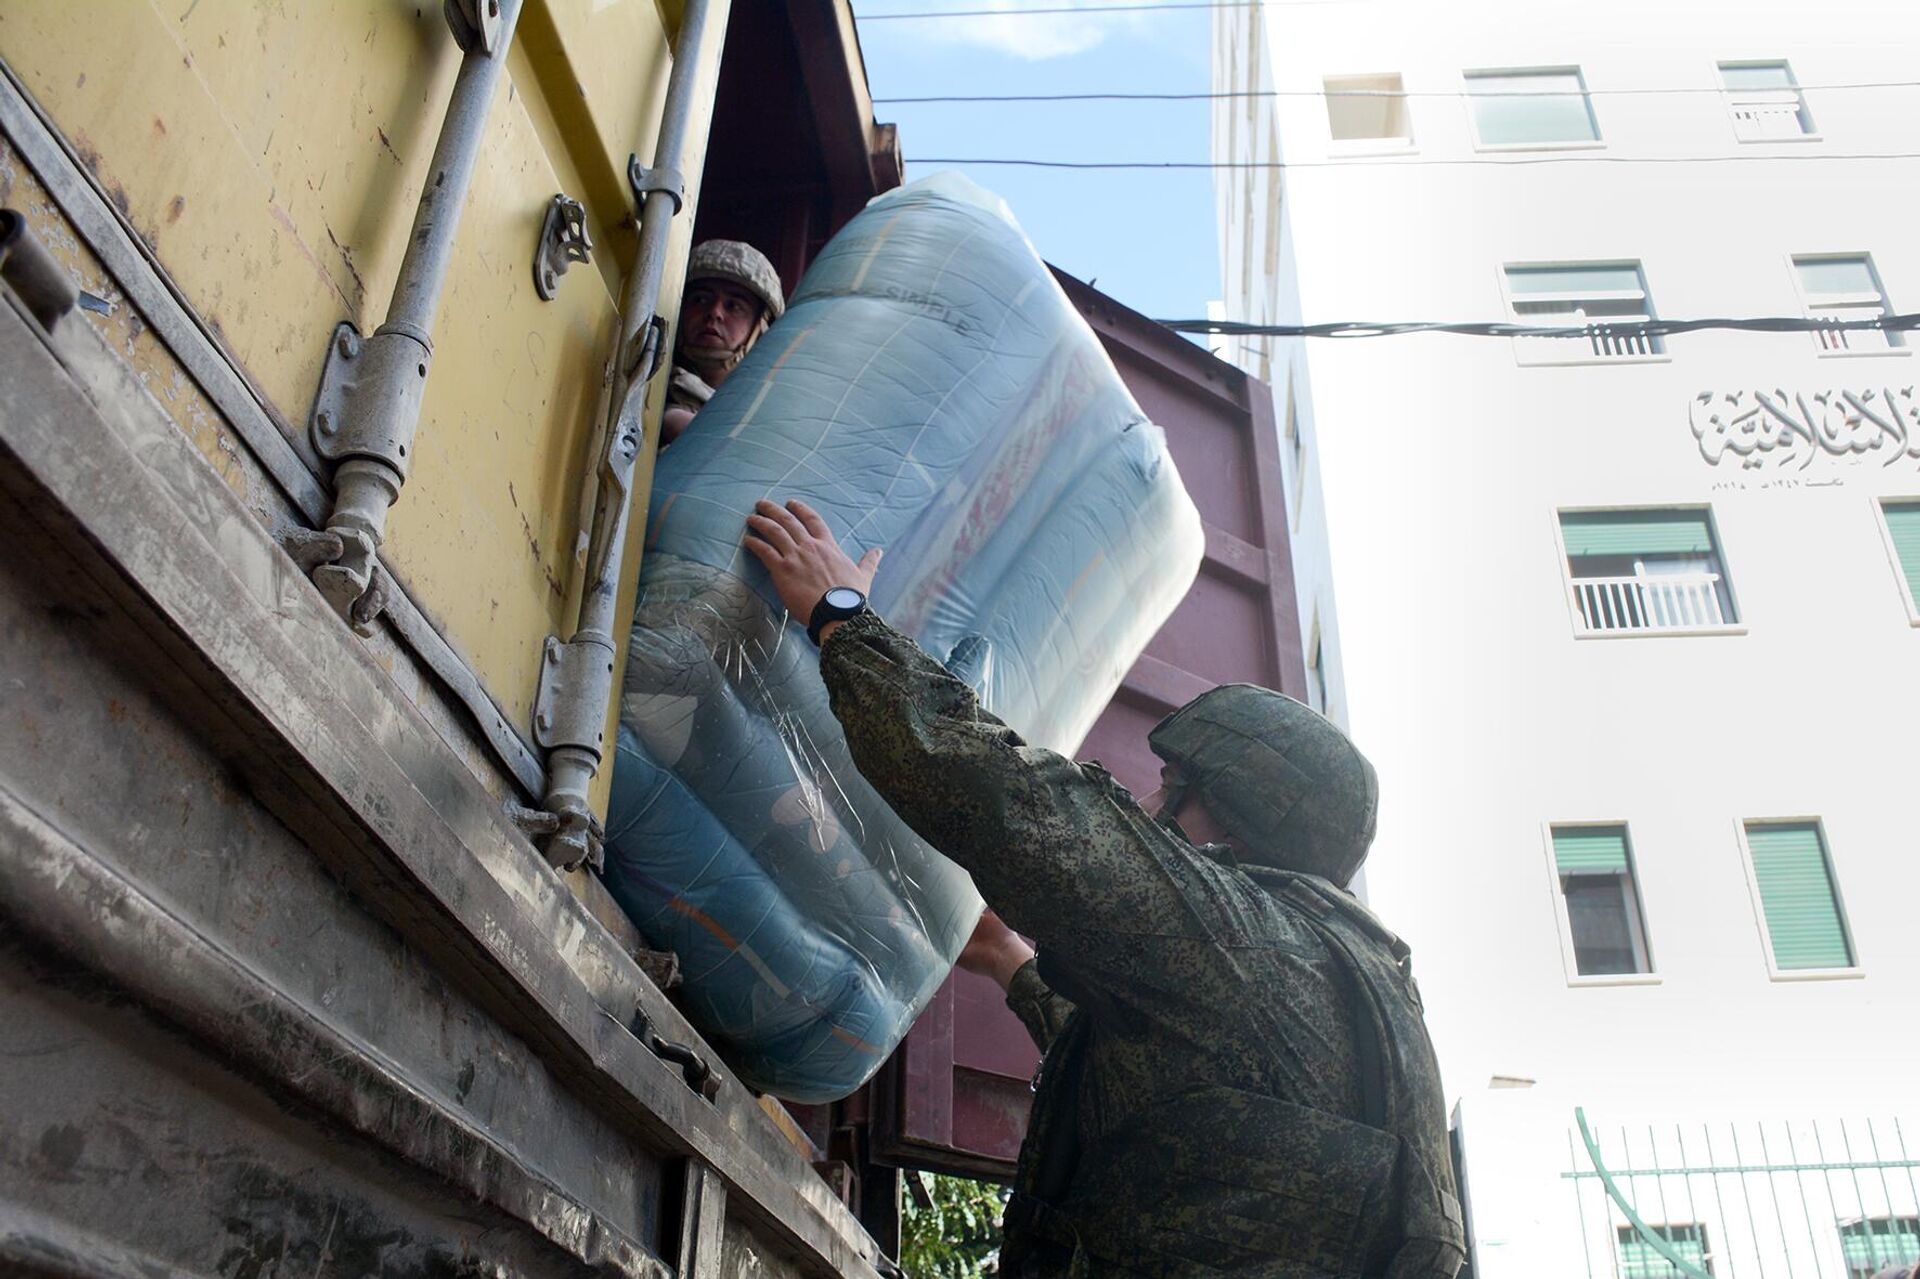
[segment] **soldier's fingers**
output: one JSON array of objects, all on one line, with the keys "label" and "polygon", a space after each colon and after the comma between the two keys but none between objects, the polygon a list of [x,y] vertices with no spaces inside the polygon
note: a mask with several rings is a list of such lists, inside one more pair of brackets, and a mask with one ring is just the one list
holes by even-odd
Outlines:
[{"label": "soldier's fingers", "polygon": [[792,499],[787,504],[788,510],[796,517],[807,532],[818,538],[831,540],[832,536],[830,529],[822,517],[806,503],[798,499]]},{"label": "soldier's fingers", "polygon": [[743,541],[743,546],[771,571],[783,558],[777,550],[750,533]]},{"label": "soldier's fingers", "polygon": [[769,499],[762,499],[756,503],[756,512],[767,519],[773,521],[797,543],[806,535],[805,527],[795,515],[784,506]]},{"label": "soldier's fingers", "polygon": [[884,553],[884,548],[874,547],[867,551],[859,561],[857,567],[864,573],[870,575],[876,571]]},{"label": "soldier's fingers", "polygon": [[767,544],[781,556],[792,554],[796,548],[796,542],[789,529],[770,517],[756,513],[748,517],[747,523],[751,533]]}]

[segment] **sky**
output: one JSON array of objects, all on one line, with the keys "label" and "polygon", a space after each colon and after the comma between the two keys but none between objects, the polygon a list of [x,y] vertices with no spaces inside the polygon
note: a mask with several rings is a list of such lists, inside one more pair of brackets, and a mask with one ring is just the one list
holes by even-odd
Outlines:
[{"label": "sky", "polygon": [[1207,102],[914,104],[885,102],[891,97],[1013,93],[1206,92],[1209,87],[1209,15],[1203,10],[901,20],[872,20],[868,14],[1115,2],[1106,0],[855,0],[855,14],[878,120],[898,123],[908,181],[954,167],[1006,200],[1045,259],[1156,320],[1205,317],[1207,303],[1220,295],[1211,176],[1206,172],[1081,171],[928,164],[917,157],[954,157],[1204,161],[1209,154]]}]

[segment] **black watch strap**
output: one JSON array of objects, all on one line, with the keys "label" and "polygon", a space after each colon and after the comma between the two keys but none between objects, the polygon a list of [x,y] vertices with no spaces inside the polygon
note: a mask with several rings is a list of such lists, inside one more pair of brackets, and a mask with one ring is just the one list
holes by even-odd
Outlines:
[{"label": "black watch strap", "polygon": [[829,589],[815,606],[807,628],[809,638],[817,647],[821,642],[821,631],[828,624],[853,618],[869,611],[866,594],[854,588],[837,586]]}]

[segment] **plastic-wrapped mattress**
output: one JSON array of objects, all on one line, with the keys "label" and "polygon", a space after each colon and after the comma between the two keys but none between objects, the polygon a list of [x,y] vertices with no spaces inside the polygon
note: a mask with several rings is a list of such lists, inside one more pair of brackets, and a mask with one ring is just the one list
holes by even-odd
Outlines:
[{"label": "plastic-wrapped mattress", "polygon": [[1200,524],[1156,428],[1144,418],[1103,351],[999,200],[945,173],[877,198],[820,253],[787,310],[658,464],[623,696],[606,849],[605,882],[650,942],[680,955],[686,1012],[751,1086],[801,1102],[841,1097],[872,1075],[944,978],[982,909],[969,878],[905,826],[855,771],[821,683],[817,653],[741,543],[745,517],[759,497],[802,498],[820,512],[851,556],[886,546],[872,604],[975,687],[986,706],[1034,743],[1071,752],[1191,582],[1203,550]]}]

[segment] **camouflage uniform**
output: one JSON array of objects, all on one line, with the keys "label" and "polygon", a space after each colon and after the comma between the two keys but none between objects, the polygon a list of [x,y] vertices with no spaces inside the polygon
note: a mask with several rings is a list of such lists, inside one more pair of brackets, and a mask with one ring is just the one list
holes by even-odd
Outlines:
[{"label": "camouflage uniform", "polygon": [[1152,819],[1103,769],[1031,747],[979,707],[971,690],[882,620],[868,614],[841,625],[824,644],[821,673],[859,769],[906,822],[967,869],[1007,924],[1039,941],[1040,959],[1015,975],[1008,1001],[1046,1052],[1008,1217],[1004,1272],[1016,1275],[1240,1275],[1292,1279],[1451,1277],[1462,1256],[1439,1084],[1399,945],[1339,887],[1319,876],[1235,864],[1227,848],[1198,848]]}]

